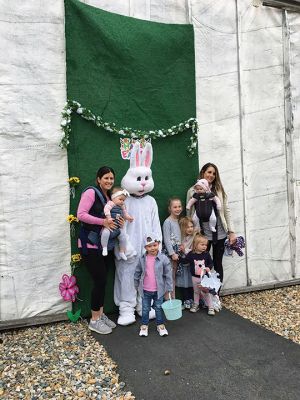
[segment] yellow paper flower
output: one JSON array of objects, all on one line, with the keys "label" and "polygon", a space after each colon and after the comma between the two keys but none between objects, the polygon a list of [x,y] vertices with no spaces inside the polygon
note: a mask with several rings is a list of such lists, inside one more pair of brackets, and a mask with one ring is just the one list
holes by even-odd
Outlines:
[{"label": "yellow paper flower", "polygon": [[80,182],[80,178],[78,177],[70,177],[68,180],[68,181],[70,184],[71,185],[78,185]]},{"label": "yellow paper flower", "polygon": [[78,218],[71,214],[69,216],[68,214],[67,220],[70,224],[74,222],[79,222]]},{"label": "yellow paper flower", "polygon": [[70,223],[72,223],[74,217],[71,213],[69,216],[68,214],[67,221]]},{"label": "yellow paper flower", "polygon": [[82,258],[80,254],[81,253],[75,253],[77,254],[73,254],[71,257],[72,263],[78,263],[80,262]]}]

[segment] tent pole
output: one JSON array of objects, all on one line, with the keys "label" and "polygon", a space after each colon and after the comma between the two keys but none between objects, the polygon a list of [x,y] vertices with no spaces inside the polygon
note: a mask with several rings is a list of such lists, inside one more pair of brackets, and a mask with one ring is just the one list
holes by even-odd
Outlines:
[{"label": "tent pole", "polygon": [[283,19],[282,28],[283,52],[283,73],[284,95],[284,107],[285,129],[286,168],[286,174],[288,206],[289,226],[289,239],[290,251],[291,275],[295,279],[296,267],[296,232],[295,228],[296,224],[294,192],[294,185],[295,179],[294,179],[293,156],[293,133],[294,129],[293,124],[292,99],[290,73],[290,33],[288,24],[287,11],[282,10],[282,21]]},{"label": "tent pole", "polygon": [[[247,178],[245,175],[245,164],[244,155],[245,147],[244,149],[243,130],[244,114],[243,103],[242,88],[241,84],[242,80],[241,61],[240,55],[241,47],[241,23],[238,2],[240,0],[235,0],[236,12],[236,29],[237,51],[237,61],[238,83],[239,112],[239,122],[240,140],[240,144],[241,152],[240,150],[241,160],[242,183],[243,201],[243,207],[244,231],[245,241],[247,244],[247,232],[246,209],[246,197],[245,188],[247,184]],[[246,276],[247,286],[251,286],[251,280],[249,276],[248,262],[247,251],[247,245],[245,251],[245,256]]]}]

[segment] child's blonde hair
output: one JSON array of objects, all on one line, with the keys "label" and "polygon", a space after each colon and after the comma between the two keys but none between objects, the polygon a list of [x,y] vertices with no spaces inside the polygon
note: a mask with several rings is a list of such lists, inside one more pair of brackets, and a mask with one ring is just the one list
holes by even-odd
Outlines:
[{"label": "child's blonde hair", "polygon": [[194,253],[197,248],[198,244],[201,240],[205,240],[208,244],[208,240],[207,237],[203,235],[200,233],[196,233],[192,244],[192,250]]},{"label": "child's blonde hair", "polygon": [[172,206],[173,201],[180,201],[181,205],[182,204],[181,199],[177,197],[172,197],[168,199],[168,210],[170,213],[171,204]]},{"label": "child's blonde hair", "polygon": [[191,222],[194,228],[193,236],[200,232],[197,230],[195,230],[195,225],[192,219],[193,218],[187,217],[183,217],[179,220],[179,224],[181,233],[181,237],[183,240],[186,235],[186,231],[188,227],[188,226]]}]

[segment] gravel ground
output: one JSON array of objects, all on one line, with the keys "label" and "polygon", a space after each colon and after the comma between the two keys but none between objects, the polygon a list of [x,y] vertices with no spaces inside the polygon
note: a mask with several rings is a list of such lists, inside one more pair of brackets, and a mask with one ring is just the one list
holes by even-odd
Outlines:
[{"label": "gravel ground", "polygon": [[75,323],[59,323],[2,333],[0,347],[1,351],[0,366],[0,398],[7,399],[28,399],[33,400],[48,399],[75,400],[73,399],[130,400],[135,399],[131,392],[127,392],[125,382],[119,382],[119,376],[116,370],[116,365],[108,356],[103,346],[96,342],[88,330],[86,321]]},{"label": "gravel ground", "polygon": [[[120,382],[116,364],[108,356],[103,346],[96,342],[88,330],[86,321],[75,323],[60,323],[6,332],[0,334],[0,398],[7,399],[26,399],[30,400],[47,399],[75,400],[80,399],[123,400],[131,400],[135,399],[134,395],[127,390],[124,382]],[[222,302],[224,307],[282,336],[300,344],[300,285],[278,289],[223,297]]]},{"label": "gravel ground", "polygon": [[300,344],[300,285],[288,287],[244,294],[224,296],[221,300],[224,307],[259,325],[299,344]]}]

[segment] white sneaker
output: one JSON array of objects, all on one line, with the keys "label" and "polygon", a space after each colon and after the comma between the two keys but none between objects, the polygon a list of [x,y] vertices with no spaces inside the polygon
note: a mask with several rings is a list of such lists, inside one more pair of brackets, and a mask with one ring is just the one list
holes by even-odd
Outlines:
[{"label": "white sneaker", "polygon": [[120,252],[119,254],[120,258],[126,261],[127,259],[127,258],[124,252]]},{"label": "white sneaker", "polygon": [[157,326],[157,330],[160,336],[168,336],[168,332],[167,329],[166,329],[164,324],[159,325]]},{"label": "white sneaker", "polygon": [[91,320],[88,326],[90,330],[100,334],[109,334],[113,331],[112,330],[109,326],[108,327],[102,319],[99,319],[95,321]]},{"label": "white sneaker", "polygon": [[108,251],[107,247],[103,247],[102,254],[103,256],[107,256],[108,255]]},{"label": "white sneaker", "polygon": [[193,313],[195,313],[199,310],[199,306],[195,303],[193,303],[189,311]]},{"label": "white sneaker", "polygon": [[213,316],[215,315],[215,311],[214,308],[209,308],[208,311],[208,315]]},{"label": "white sneaker", "polygon": [[143,337],[147,337],[148,335],[148,326],[146,325],[142,325],[140,328],[139,336]]},{"label": "white sneaker", "polygon": [[116,328],[116,324],[111,320],[104,314],[103,313],[101,318],[107,326],[113,329]]}]

